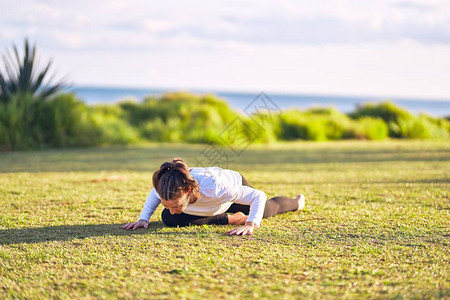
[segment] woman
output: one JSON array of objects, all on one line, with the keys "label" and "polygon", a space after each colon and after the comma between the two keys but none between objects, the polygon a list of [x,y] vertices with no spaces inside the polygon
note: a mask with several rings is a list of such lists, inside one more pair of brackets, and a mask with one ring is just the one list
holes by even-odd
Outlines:
[{"label": "woman", "polygon": [[138,221],[124,225],[122,228],[129,230],[148,227],[149,219],[161,202],[165,208],[162,212],[162,222],[168,226],[181,226],[211,224],[222,225],[230,224],[237,225],[245,225],[226,232],[230,235],[252,235],[254,228],[260,227],[262,218],[270,217],[284,212],[302,210],[305,206],[305,195],[298,195],[295,199],[284,197],[275,197],[268,200],[265,193],[250,186],[245,178],[238,172],[217,167],[199,168],[188,168],[185,162],[179,158],[174,158],[172,162],[166,162],[162,164],[159,170],[155,171],[152,178],[153,182],[153,187],[146,201],[142,212]]}]

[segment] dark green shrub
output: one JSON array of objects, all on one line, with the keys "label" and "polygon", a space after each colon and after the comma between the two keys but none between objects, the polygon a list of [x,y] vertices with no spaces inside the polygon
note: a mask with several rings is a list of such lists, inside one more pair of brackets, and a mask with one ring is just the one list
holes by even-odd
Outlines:
[{"label": "dark green shrub", "polygon": [[364,117],[380,118],[385,121],[389,128],[389,137],[403,137],[401,131],[399,127],[399,122],[408,122],[415,117],[410,113],[404,109],[391,102],[381,102],[379,103],[366,103],[362,105],[357,107],[353,113],[349,114],[352,118],[357,119]]},{"label": "dark green shrub", "polygon": [[337,115],[341,115],[343,114],[336,109],[337,108],[331,107],[312,107],[308,109],[303,112],[307,115],[319,115],[328,116]]},{"label": "dark green shrub", "polygon": [[91,115],[89,108],[72,94],[62,94],[45,101],[36,101],[30,94],[22,95],[17,94],[10,98],[10,102],[6,104],[0,105],[0,142],[1,148],[10,150],[15,149],[24,149],[50,147],[90,146],[100,144],[101,129],[94,121]]},{"label": "dark green shrub", "polygon": [[5,150],[28,149],[35,146],[35,141],[31,133],[31,129],[33,128],[36,108],[36,104],[31,94],[15,94],[9,96],[7,103],[0,104],[0,149]]},{"label": "dark green shrub", "polygon": [[279,118],[280,122],[280,126],[279,139],[284,140],[307,139],[307,134],[305,126],[306,121],[305,116],[302,112],[296,109],[292,109],[286,111],[281,114]]},{"label": "dark green shrub", "polygon": [[167,127],[164,122],[159,118],[157,118],[140,125],[139,130],[143,138],[153,141],[157,141],[161,142],[167,140],[166,135]]},{"label": "dark green shrub", "polygon": [[95,122],[89,108],[72,94],[61,94],[48,101],[40,102],[37,106],[36,123],[34,134],[37,144],[55,147],[88,146],[98,145],[100,141],[101,131],[100,127]]},{"label": "dark green shrub", "polygon": [[364,105],[357,106],[356,110],[349,115],[353,118],[357,119],[363,117],[369,117],[380,118],[387,123],[392,122],[397,122],[400,118],[405,120],[414,117],[408,111],[402,108],[391,102],[387,102],[373,103],[368,102],[363,104]]},{"label": "dark green shrub", "polygon": [[142,103],[137,103],[129,101],[118,104],[122,109],[124,113],[124,117],[126,118],[128,122],[134,126],[138,126],[148,121],[153,120],[158,118],[163,120],[167,120],[168,110],[164,107],[158,105],[158,101],[153,99],[151,100],[148,99]]}]

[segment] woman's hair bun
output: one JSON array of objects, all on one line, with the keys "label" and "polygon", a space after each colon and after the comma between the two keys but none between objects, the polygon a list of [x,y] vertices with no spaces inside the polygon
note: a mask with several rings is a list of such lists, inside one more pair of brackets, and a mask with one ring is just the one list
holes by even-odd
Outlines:
[{"label": "woman's hair bun", "polygon": [[187,165],[182,158],[175,158],[171,161],[173,162],[166,162],[161,165],[160,169],[161,175],[166,172],[171,171],[188,171],[188,169]]},{"label": "woman's hair bun", "polygon": [[173,158],[172,162],[173,166],[173,169],[181,168],[186,169],[188,169],[187,165],[183,159],[179,158]]},{"label": "woman's hair bun", "polygon": [[161,165],[159,170],[155,171],[152,178],[154,188],[163,199],[169,200],[178,198],[182,193],[191,190],[190,203],[194,203],[199,197],[199,185],[189,172],[187,165],[183,159],[179,158],[175,158],[170,162],[166,162]]}]

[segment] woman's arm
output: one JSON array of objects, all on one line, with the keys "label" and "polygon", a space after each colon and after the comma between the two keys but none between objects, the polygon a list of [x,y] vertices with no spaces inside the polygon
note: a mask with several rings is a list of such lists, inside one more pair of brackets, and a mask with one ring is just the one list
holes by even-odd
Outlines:
[{"label": "woman's arm", "polygon": [[148,196],[141,214],[138,221],[127,224],[121,227],[124,229],[130,230],[134,230],[140,228],[147,228],[149,223],[149,219],[160,203],[161,202],[159,196],[156,192],[154,188],[153,188]]},{"label": "woman's arm", "polygon": [[148,222],[151,216],[161,202],[160,198],[155,189],[153,187],[145,203],[142,211],[140,215],[139,220],[145,220]]},{"label": "woman's arm", "polygon": [[260,227],[261,222],[263,217],[267,195],[263,192],[259,190],[246,186],[241,186],[238,191],[237,197],[233,202],[246,205],[250,205],[250,209],[248,218],[246,223],[244,226],[236,228],[228,232],[228,234],[233,235],[240,235],[253,234],[253,229]]},{"label": "woman's arm", "polygon": [[267,195],[262,191],[253,188],[248,186],[240,186],[239,189],[236,200],[232,201],[239,204],[250,205],[250,209],[248,218],[246,222],[252,222],[259,226],[263,217]]}]

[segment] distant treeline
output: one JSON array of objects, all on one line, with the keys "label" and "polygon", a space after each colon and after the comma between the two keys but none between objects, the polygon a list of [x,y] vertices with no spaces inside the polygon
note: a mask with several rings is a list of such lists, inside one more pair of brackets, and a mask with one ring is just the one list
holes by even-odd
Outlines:
[{"label": "distant treeline", "polygon": [[349,139],[381,140],[389,138],[424,139],[449,139],[450,121],[443,118],[437,118],[423,114],[413,115],[406,110],[390,102],[367,103],[355,108],[352,113],[345,114],[333,108],[313,108],[306,110],[291,109],[278,113],[265,114],[261,112],[250,117],[233,110],[226,102],[213,95],[197,95],[181,92],[165,94],[159,97],[147,97],[141,102],[125,101],[117,104],[88,106],[71,94],[61,94],[44,101],[36,101],[31,94],[17,94],[6,102],[0,103],[0,150],[28,149],[54,147],[72,147],[138,143],[143,141],[231,144],[247,140],[256,143],[265,143],[278,141],[305,140],[319,141]]}]

